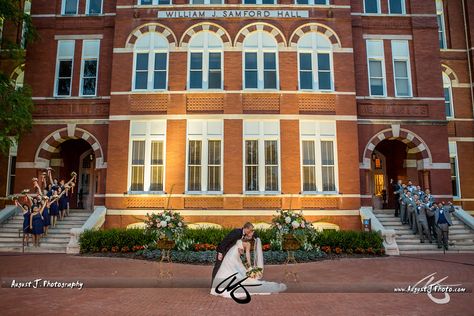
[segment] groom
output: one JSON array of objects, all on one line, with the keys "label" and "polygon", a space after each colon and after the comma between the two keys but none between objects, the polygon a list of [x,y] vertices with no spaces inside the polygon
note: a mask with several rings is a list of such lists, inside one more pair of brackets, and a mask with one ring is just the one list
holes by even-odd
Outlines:
[{"label": "groom", "polygon": [[215,265],[212,274],[212,280],[213,280],[218,271],[225,256],[227,252],[231,247],[235,245],[236,242],[244,237],[247,239],[258,238],[257,234],[254,231],[254,226],[249,222],[244,224],[243,228],[235,229],[230,232],[220,243],[217,248],[217,255]]}]

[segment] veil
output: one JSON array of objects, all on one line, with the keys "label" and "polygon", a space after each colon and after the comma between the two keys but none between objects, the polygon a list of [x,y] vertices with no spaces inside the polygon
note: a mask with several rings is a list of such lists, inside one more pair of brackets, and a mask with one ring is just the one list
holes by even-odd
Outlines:
[{"label": "veil", "polygon": [[264,266],[263,253],[262,248],[262,244],[260,238],[256,238],[255,240],[254,249],[254,259],[253,257],[254,266],[257,267],[261,268],[263,271]]}]

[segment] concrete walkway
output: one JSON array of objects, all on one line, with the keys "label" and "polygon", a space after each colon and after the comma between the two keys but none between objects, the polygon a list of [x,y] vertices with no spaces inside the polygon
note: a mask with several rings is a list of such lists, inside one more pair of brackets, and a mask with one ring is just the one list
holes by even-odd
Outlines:
[{"label": "concrete walkway", "polygon": [[[290,266],[266,266],[265,279],[287,283],[288,292],[267,296],[253,296],[251,302],[245,305],[236,304],[233,300],[210,296],[207,286],[210,281],[211,267],[179,264],[165,265],[154,262],[127,259],[72,256],[60,254],[24,254],[0,253],[0,275],[3,283],[10,284],[12,279],[41,279],[85,282],[85,289],[0,289],[1,315],[62,315],[66,314],[99,315],[273,315],[407,315],[473,315],[474,254],[445,254],[358,259],[329,260]],[[435,272],[435,281],[448,276],[441,284],[461,284],[472,293],[451,294],[449,303],[441,305],[435,303],[425,294],[409,294],[393,293],[393,287],[407,287]],[[299,283],[285,278],[286,269],[297,274]],[[171,271],[173,279],[159,279],[160,267],[162,272]],[[176,288],[181,284],[188,284],[187,288]]]}]

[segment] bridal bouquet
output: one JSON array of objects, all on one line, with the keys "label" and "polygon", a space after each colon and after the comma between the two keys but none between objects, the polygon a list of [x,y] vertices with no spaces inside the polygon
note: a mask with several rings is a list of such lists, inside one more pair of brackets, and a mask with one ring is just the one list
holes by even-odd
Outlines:
[{"label": "bridal bouquet", "polygon": [[263,269],[259,267],[252,267],[247,270],[246,275],[250,278],[257,279],[261,279],[263,276]]},{"label": "bridal bouquet", "polygon": [[168,210],[161,213],[153,214],[147,214],[145,219],[146,229],[149,231],[155,232],[158,236],[158,239],[164,239],[175,240],[182,236],[186,227],[185,223],[182,216],[177,212],[173,212]]}]

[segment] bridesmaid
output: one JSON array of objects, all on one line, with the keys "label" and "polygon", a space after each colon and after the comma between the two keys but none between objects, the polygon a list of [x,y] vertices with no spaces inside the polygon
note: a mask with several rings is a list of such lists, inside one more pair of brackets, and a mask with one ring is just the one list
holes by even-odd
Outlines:
[{"label": "bridesmaid", "polygon": [[54,229],[55,226],[56,228],[57,218],[59,214],[59,205],[57,201],[57,191],[53,190],[52,191],[52,198],[49,205],[49,213],[51,217],[51,225]]},{"label": "bridesmaid", "polygon": [[22,237],[23,241],[23,245],[29,246],[29,240],[31,231],[30,228],[30,217],[31,213],[30,211],[30,207],[26,204],[21,205],[18,201],[19,200],[15,200],[15,204],[22,209],[23,221],[23,233]]},{"label": "bridesmaid", "polygon": [[44,231],[44,226],[42,213],[46,204],[45,202],[41,208],[37,206],[33,206],[33,210],[31,214],[30,215],[30,228],[33,235],[33,239],[34,245],[35,247],[39,247],[41,237]]},{"label": "bridesmaid", "polygon": [[58,187],[59,200],[59,204],[60,220],[63,220],[66,212],[67,206],[67,202],[65,193],[68,191],[65,189],[67,188],[59,186],[61,187]]},{"label": "bridesmaid", "polygon": [[44,209],[42,213],[43,218],[44,230],[44,236],[47,236],[49,227],[51,224],[51,217],[49,212],[50,204],[49,199],[46,195],[42,198],[44,199],[43,203],[45,204]]}]

